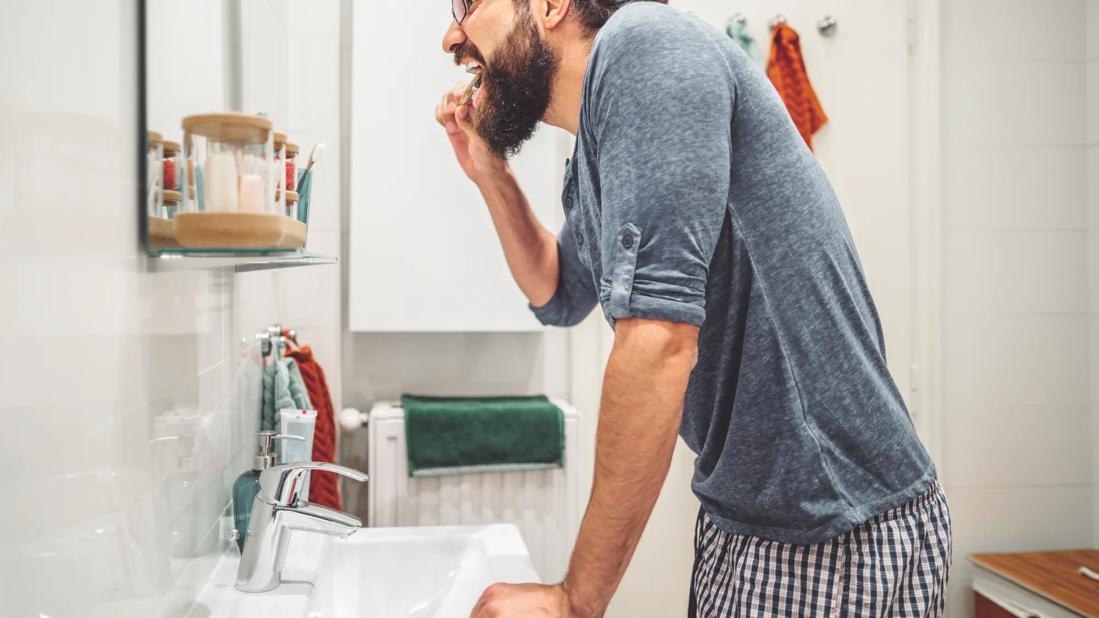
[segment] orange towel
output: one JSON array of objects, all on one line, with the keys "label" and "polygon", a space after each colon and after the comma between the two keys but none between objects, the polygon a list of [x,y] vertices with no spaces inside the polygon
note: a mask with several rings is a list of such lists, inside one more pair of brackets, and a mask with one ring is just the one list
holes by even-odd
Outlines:
[{"label": "orange towel", "polygon": [[783,23],[776,26],[773,30],[773,39],[767,69],[767,74],[786,106],[798,130],[808,146],[812,150],[812,135],[824,125],[828,119],[812,87],[805,68],[797,32]]},{"label": "orange towel", "polygon": [[[336,454],[336,433],[333,408],[323,369],[315,360],[311,350],[307,345],[296,350],[289,350],[284,354],[296,360],[311,401],[317,412],[317,416],[312,457],[313,461],[333,462]],[[311,472],[310,501],[316,504],[336,509],[341,508],[336,475],[331,472]]]}]

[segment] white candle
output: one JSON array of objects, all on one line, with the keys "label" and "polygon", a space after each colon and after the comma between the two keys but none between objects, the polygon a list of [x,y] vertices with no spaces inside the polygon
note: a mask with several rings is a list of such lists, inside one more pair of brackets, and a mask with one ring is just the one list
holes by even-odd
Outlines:
[{"label": "white candle", "polygon": [[206,211],[238,211],[238,185],[236,160],[232,152],[217,152],[209,154],[205,162],[204,183],[204,198]]},{"label": "white candle", "polygon": [[265,189],[262,177],[258,174],[243,174],[240,178],[240,210],[243,212],[262,212],[265,210],[264,205],[264,197]]}]

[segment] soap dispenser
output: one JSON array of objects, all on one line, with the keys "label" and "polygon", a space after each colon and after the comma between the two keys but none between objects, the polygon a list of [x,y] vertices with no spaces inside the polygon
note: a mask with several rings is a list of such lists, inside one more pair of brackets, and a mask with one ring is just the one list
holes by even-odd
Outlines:
[{"label": "soap dispenser", "polygon": [[274,441],[280,439],[305,440],[299,436],[278,434],[274,431],[264,430],[258,432],[258,452],[254,458],[253,469],[245,472],[238,477],[233,486],[234,523],[237,531],[236,539],[239,549],[243,551],[254,500],[260,489],[260,475],[263,470],[275,465],[274,446]]}]

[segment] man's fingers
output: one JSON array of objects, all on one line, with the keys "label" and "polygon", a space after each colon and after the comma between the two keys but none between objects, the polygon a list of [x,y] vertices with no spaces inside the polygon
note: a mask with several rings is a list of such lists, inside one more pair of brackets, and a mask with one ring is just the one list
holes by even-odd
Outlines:
[{"label": "man's fingers", "polygon": [[448,103],[458,104],[468,87],[468,83],[459,83],[444,94],[443,101],[444,109]]},{"label": "man's fingers", "polygon": [[459,122],[456,118],[462,107],[470,107],[469,105],[463,106],[458,105],[468,87],[468,83],[459,83],[444,94],[440,102],[435,109],[435,117],[437,122],[447,130],[448,134],[453,136],[464,130],[468,135],[473,130],[471,117],[467,115],[465,123]]},{"label": "man's fingers", "polygon": [[457,120],[457,106],[451,102],[446,105],[445,115],[446,119],[445,126],[449,135],[458,135],[462,130],[460,124]]},{"label": "man's fingers", "polygon": [[475,606],[471,611],[470,618],[481,618],[483,614],[487,600],[486,596],[483,592]]},{"label": "man's fingers", "polygon": [[449,135],[453,135],[458,133],[460,129],[454,118],[454,113],[455,107],[453,103],[447,103],[445,100],[437,105],[435,109],[435,118],[438,124],[444,127]]},{"label": "man's fingers", "polygon": [[454,112],[454,117],[458,125],[466,134],[471,136],[475,135],[475,128],[473,124],[472,110],[473,111],[472,105],[468,104],[457,106]]}]

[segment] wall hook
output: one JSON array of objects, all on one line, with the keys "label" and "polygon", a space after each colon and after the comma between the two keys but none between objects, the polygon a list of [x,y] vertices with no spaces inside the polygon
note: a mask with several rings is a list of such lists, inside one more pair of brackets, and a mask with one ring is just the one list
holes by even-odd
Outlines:
[{"label": "wall hook", "polygon": [[747,26],[747,19],[746,15],[740,12],[737,12],[730,18],[729,23],[736,23],[742,26]]},{"label": "wall hook", "polygon": [[828,37],[833,36],[838,26],[838,21],[833,17],[829,15],[824,15],[817,23],[818,32],[823,36]]},{"label": "wall hook", "polygon": [[774,29],[776,27],[781,24],[784,24],[788,22],[787,16],[781,13],[777,13],[770,21],[769,24],[770,28]]}]

